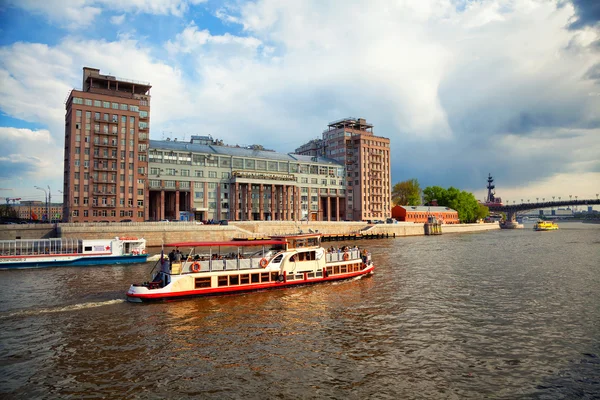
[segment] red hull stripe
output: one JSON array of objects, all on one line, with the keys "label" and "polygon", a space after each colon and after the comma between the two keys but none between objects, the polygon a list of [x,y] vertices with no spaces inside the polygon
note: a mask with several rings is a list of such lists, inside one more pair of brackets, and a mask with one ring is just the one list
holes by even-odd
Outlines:
[{"label": "red hull stripe", "polygon": [[202,242],[182,242],[165,244],[165,246],[170,247],[217,247],[221,246],[240,247],[254,246],[271,245],[279,244],[282,245],[288,242],[281,240],[259,240],[245,241],[241,240],[239,241],[224,241]]},{"label": "red hull stripe", "polygon": [[178,292],[138,294],[127,294],[128,297],[144,299],[157,299],[179,297],[225,294],[248,291],[287,287],[298,285],[317,283],[347,279],[367,274],[373,271],[374,267],[370,267],[362,271],[331,276],[325,278],[321,278],[306,280],[296,280],[284,282],[270,282],[266,284],[251,284],[232,287],[224,287],[197,289],[195,290]]}]

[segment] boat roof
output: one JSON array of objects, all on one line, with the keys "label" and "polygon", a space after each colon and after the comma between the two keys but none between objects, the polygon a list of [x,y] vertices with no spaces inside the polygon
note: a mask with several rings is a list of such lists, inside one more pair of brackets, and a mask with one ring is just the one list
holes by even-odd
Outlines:
[{"label": "boat roof", "polygon": [[164,246],[171,247],[209,247],[226,246],[237,247],[260,246],[267,245],[284,244],[288,243],[284,240],[237,240],[233,241],[213,241],[191,242],[185,242],[169,243]]}]

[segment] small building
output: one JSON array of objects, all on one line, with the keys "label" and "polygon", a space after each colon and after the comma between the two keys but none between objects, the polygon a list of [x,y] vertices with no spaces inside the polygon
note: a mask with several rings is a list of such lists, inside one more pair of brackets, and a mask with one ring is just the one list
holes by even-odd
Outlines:
[{"label": "small building", "polygon": [[399,205],[392,208],[392,217],[400,221],[418,223],[428,223],[428,217],[432,216],[444,224],[459,224],[458,212],[448,207],[434,206],[401,206]]}]

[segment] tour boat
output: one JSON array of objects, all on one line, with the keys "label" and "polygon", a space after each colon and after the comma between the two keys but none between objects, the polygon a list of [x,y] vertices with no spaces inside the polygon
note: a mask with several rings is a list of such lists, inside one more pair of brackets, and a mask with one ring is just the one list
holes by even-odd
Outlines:
[{"label": "tour boat", "polygon": [[[327,250],[321,247],[321,234],[299,234],[293,235],[274,236],[267,240],[170,243],[166,247],[189,248],[189,252],[178,262],[170,263],[164,256],[151,273],[151,281],[138,284],[132,284],[126,294],[128,302],[142,302],[200,296],[230,294],[248,291],[281,288],[360,277],[373,273],[374,267],[370,253],[357,247]],[[223,248],[238,250],[228,252],[223,256],[212,251]],[[247,252],[251,246],[262,248],[253,252]]]},{"label": "tour boat", "polygon": [[539,220],[534,226],[534,230],[539,231],[543,231],[558,230],[559,228],[557,224],[551,221],[545,221]]},{"label": "tour boat", "polygon": [[145,239],[134,237],[117,237],[113,239],[100,239],[88,240],[64,238],[48,239],[38,239],[30,240],[26,239],[6,240],[0,241],[0,269],[36,268],[62,266],[82,266],[112,264],[123,264],[145,262],[147,258]]}]

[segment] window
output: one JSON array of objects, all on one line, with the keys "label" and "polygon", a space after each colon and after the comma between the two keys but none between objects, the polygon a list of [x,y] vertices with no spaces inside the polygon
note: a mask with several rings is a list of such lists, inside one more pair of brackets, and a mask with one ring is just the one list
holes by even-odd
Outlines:
[{"label": "window", "polygon": [[117,103],[112,103],[112,109],[117,109],[118,111],[119,107],[119,104]]},{"label": "window", "polygon": [[110,102],[103,101],[102,104],[104,109],[105,108],[110,108]]},{"label": "window", "polygon": [[204,177],[203,171],[204,173],[204,171],[199,170],[195,170],[195,176],[198,177]]},{"label": "window", "polygon": [[86,106],[92,106],[92,100],[90,99],[85,99],[84,101]]},{"label": "window", "polygon": [[128,109],[128,105],[126,104],[121,104],[120,106],[120,110],[122,110],[126,111]]},{"label": "window", "polygon": [[81,98],[74,97],[72,102],[74,103],[72,104],[83,104],[83,99]]},{"label": "window", "polygon": [[213,171],[209,171],[209,178],[217,178],[217,172]]},{"label": "window", "polygon": [[137,112],[139,111],[139,107],[138,106],[130,105],[129,106],[129,110],[132,111]]}]

